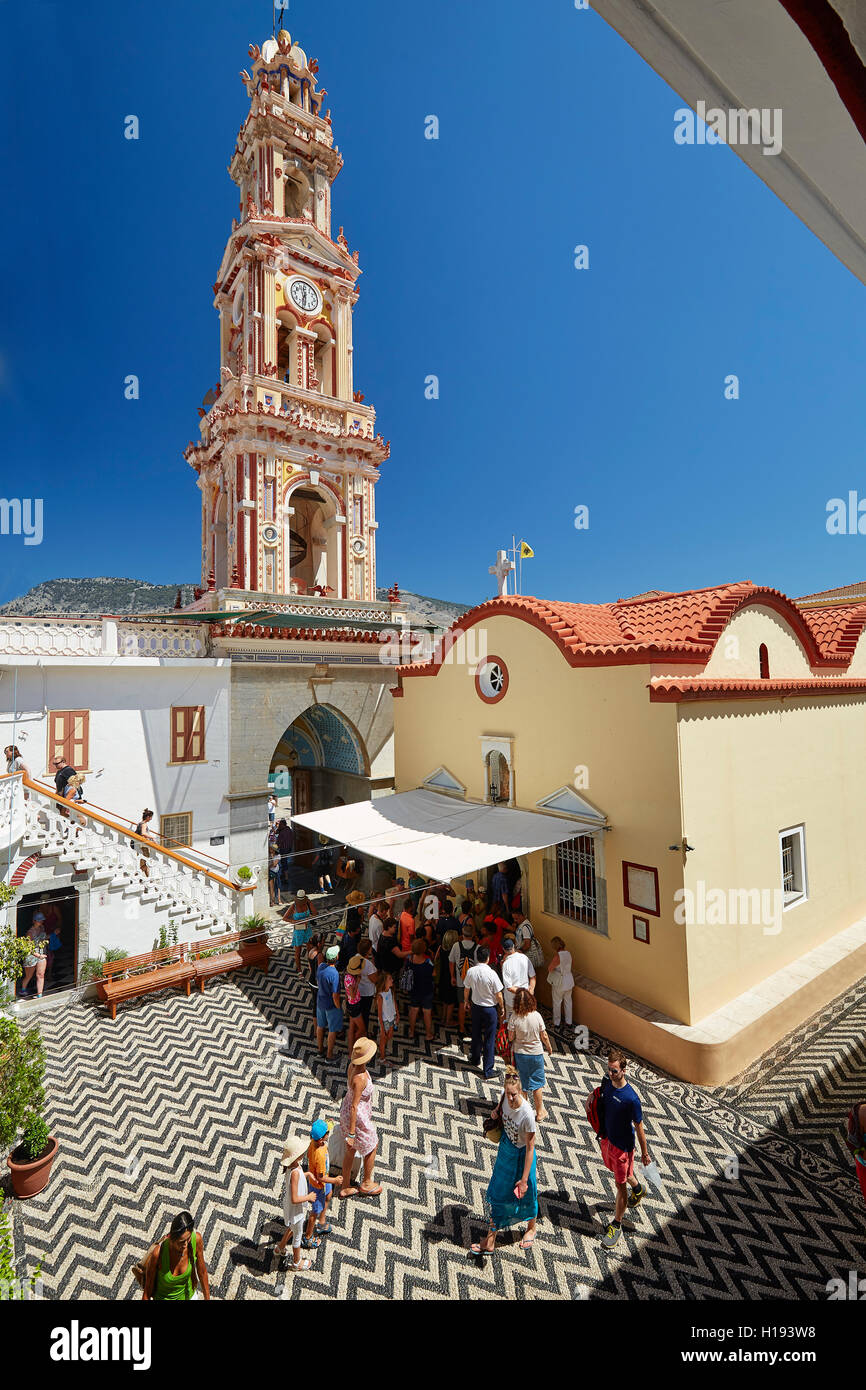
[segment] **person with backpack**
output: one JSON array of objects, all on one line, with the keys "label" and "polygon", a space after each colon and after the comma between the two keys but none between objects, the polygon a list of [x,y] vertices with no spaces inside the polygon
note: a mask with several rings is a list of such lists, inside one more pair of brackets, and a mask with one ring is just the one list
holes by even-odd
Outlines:
[{"label": "person with backpack", "polygon": [[592,1123],[591,1108],[594,1099],[597,1107],[598,1136],[604,1163],[614,1177],[617,1195],[614,1215],[601,1241],[604,1248],[612,1248],[619,1240],[621,1233],[621,1221],[627,1207],[631,1209],[637,1207],[643,1199],[646,1190],[634,1173],[634,1150],[636,1137],[640,1146],[642,1163],[646,1167],[651,1161],[644,1130],[641,1104],[638,1095],[626,1080],[627,1056],[620,1049],[612,1048],[608,1052],[608,1076],[602,1083],[597,1096],[593,1095],[587,1102],[587,1114]]},{"label": "person with backpack", "polygon": [[188,1301],[202,1297],[206,1300],[210,1299],[209,1281],[201,1236],[195,1229],[193,1217],[187,1210],[173,1218],[168,1235],[164,1240],[152,1246],[144,1262],[143,1271],[142,1297],[144,1301]]},{"label": "person with backpack", "polygon": [[458,1005],[458,1025],[461,1036],[465,1036],[466,1028],[465,1013],[466,1009],[464,981],[467,971],[475,962],[476,945],[473,921],[467,910],[461,921],[459,940],[451,947],[448,957],[451,982],[455,993]]},{"label": "person with backpack", "polygon": [[859,1103],[854,1105],[849,1113],[846,1137],[845,1143],[855,1158],[855,1168],[864,1200],[866,1200],[866,1103]]}]

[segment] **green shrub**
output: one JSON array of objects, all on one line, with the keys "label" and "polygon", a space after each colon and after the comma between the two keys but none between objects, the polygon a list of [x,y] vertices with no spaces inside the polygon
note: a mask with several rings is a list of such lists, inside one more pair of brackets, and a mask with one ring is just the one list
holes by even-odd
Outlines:
[{"label": "green shrub", "polygon": [[244,934],[267,931],[271,925],[269,919],[261,914],[251,914],[242,921],[240,931]]},{"label": "green shrub", "polygon": [[247,866],[242,866],[237,871],[237,878],[243,882],[246,882],[252,879],[252,870]]},{"label": "green shrub", "polygon": [[124,948],[105,948],[99,957],[86,959],[80,966],[78,976],[79,984],[86,984],[102,978],[104,964],[128,958],[128,953]]},{"label": "green shrub", "polygon": [[0,1017],[0,1129],[0,1150],[11,1150],[22,1130],[34,1119],[41,1116],[44,1103],[45,1054],[43,1040],[38,1028],[32,1026],[24,1033],[13,1018]]},{"label": "green shrub", "polygon": [[50,1138],[49,1129],[47,1124],[41,1115],[34,1114],[30,1117],[25,1126],[22,1135],[22,1143],[31,1163],[39,1158],[47,1146]]},{"label": "green shrub", "polygon": [[14,982],[24,974],[24,958],[32,950],[32,944],[29,939],[17,937],[13,928],[8,925],[0,929],[0,980]]},{"label": "green shrub", "polygon": [[34,1272],[29,1278],[23,1277],[19,1280],[16,1271],[10,1212],[12,1203],[11,1197],[0,1201],[0,1300],[23,1300],[35,1294],[36,1287],[41,1278],[42,1262],[38,1263]]}]

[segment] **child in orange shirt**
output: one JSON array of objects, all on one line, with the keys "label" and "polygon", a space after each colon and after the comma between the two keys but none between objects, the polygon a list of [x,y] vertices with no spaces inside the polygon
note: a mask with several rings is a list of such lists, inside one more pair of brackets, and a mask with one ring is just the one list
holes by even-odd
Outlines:
[{"label": "child in orange shirt", "polygon": [[315,1249],[321,1244],[320,1237],[331,1230],[327,1215],[332,1193],[332,1185],[327,1180],[329,1170],[328,1139],[333,1123],[318,1119],[311,1127],[311,1140],[307,1156],[308,1180],[315,1196],[307,1221],[306,1230],[302,1244],[304,1249]]}]

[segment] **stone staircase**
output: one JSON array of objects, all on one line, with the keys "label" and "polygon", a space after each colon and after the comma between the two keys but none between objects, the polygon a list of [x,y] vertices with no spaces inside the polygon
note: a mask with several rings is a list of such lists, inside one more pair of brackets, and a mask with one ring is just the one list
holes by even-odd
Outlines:
[{"label": "stone staircase", "polygon": [[86,874],[94,885],[117,896],[120,903],[136,898],[142,912],[152,917],[157,931],[160,925],[177,928],[179,936],[194,934],[220,935],[236,928],[253,903],[249,890],[241,890],[226,877],[152,841],[142,842],[125,826],[84,803],[72,805],[18,774],[0,778],[0,843],[13,845],[14,859],[37,853],[40,858],[53,857]]}]

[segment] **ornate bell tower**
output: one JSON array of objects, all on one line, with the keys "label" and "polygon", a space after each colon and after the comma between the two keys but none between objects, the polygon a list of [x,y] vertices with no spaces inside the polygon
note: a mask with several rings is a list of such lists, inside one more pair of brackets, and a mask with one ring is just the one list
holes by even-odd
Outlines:
[{"label": "ornate bell tower", "polygon": [[357,299],[358,253],[351,254],[341,227],[336,240],[331,237],[331,187],[343,163],[332,138],[330,112],[321,110],[326,91],[316,91],[318,65],[283,30],[261,47],[250,46],[251,70],[240,73],[251,104],[228,169],[240,192],[239,220],[235,218],[214,289],[220,324],[220,379],[199,410],[201,443],[189,445],[184,455],[197,472],[202,496],[202,588],[211,591],[233,590],[259,604],[259,596],[326,595],[331,599],[376,601],[374,488],[390,447],[375,430],[375,412],[353,388],[352,312]]}]

